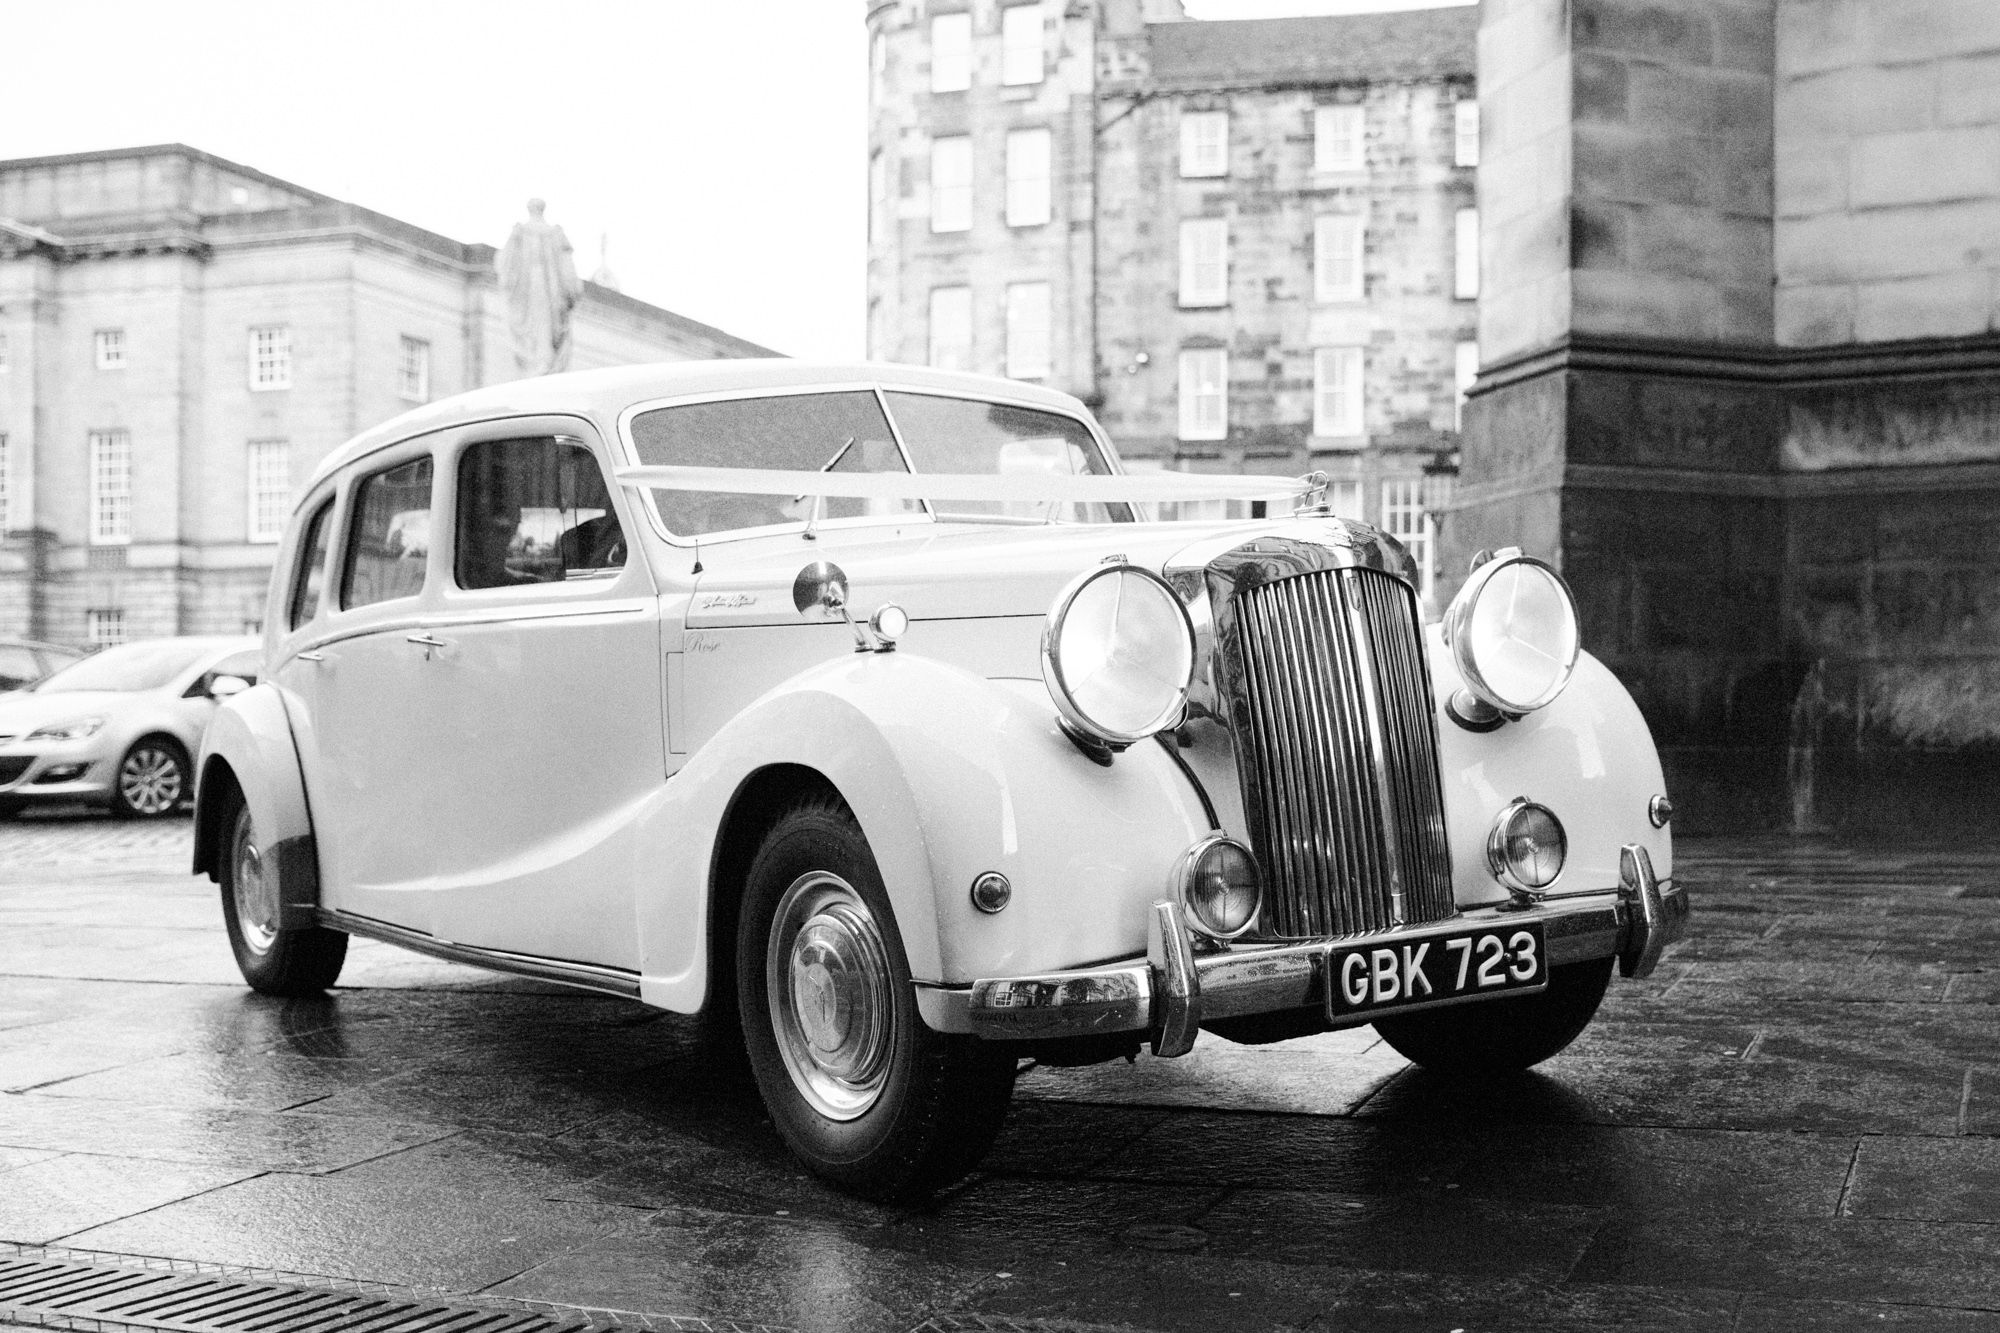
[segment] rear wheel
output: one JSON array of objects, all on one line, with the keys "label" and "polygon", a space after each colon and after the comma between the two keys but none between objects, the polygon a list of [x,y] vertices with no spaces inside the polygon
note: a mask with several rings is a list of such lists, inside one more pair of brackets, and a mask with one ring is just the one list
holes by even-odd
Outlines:
[{"label": "rear wheel", "polygon": [[317,994],[335,983],[344,961],[349,936],[320,926],[292,927],[284,926],[279,868],[259,844],[249,808],[238,796],[223,822],[229,833],[220,875],[226,928],[238,966],[247,983],[258,992],[287,998]]},{"label": "rear wheel", "polygon": [[1488,1073],[1524,1070],[1562,1051],[1590,1024],[1605,994],[1614,960],[1610,957],[1551,967],[1547,990],[1534,995],[1375,1020],[1377,1033],[1396,1051],[1424,1067],[1444,1073]]},{"label": "rear wheel", "polygon": [[117,764],[110,801],[112,813],[122,818],[161,818],[175,813],[188,790],[189,763],[185,750],[170,737],[148,736],[134,742]]},{"label": "rear wheel", "polygon": [[1015,1062],[1012,1052],[968,1036],[939,1034],[925,1026],[917,1011],[907,959],[873,856],[849,810],[831,796],[801,801],[775,820],[750,867],[740,919],[736,972],[745,1046],[763,1099],[788,1147],[815,1173],[856,1195],[885,1200],[919,1198],[968,1172],[991,1145],[1010,1101]]}]

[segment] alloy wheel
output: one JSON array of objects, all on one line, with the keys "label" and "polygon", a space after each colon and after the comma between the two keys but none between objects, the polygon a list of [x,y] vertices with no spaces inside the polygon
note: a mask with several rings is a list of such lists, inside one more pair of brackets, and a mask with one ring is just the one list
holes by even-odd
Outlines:
[{"label": "alloy wheel", "polygon": [[165,815],[176,808],[182,798],[184,786],[183,767],[177,755],[157,745],[140,745],[129,752],[121,763],[118,776],[120,797],[131,810],[145,816]]}]

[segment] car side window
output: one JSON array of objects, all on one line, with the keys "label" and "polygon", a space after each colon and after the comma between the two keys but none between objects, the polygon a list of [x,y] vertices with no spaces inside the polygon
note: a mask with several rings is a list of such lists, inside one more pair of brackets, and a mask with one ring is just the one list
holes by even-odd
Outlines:
[{"label": "car side window", "polygon": [[342,575],[340,604],[349,609],[418,595],[423,588],[430,538],[433,462],[428,455],[363,478],[357,486]]},{"label": "car side window", "polygon": [[320,607],[330,529],[333,500],[330,498],[321,504],[307,521],[306,531],[299,547],[300,561],[294,573],[288,621],[289,628],[297,629],[317,615]]},{"label": "car side window", "polygon": [[34,682],[41,674],[34,653],[25,647],[0,645],[0,690],[10,690]]},{"label": "car side window", "polygon": [[587,448],[556,438],[481,441],[464,450],[458,467],[454,571],[459,587],[474,590],[612,576],[626,564],[626,542],[601,471]]}]

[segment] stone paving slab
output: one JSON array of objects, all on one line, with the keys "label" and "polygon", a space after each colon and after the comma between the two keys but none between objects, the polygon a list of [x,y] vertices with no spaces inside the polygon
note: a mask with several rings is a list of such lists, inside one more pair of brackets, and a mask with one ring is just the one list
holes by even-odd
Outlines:
[{"label": "stone paving slab", "polygon": [[186,874],[188,826],[49,816],[0,825],[0,1240],[304,1274],[307,1281],[382,1283],[622,1311],[617,1322],[841,1330],[1580,1329],[2000,1329],[2000,846],[1917,852],[1759,839],[1683,844],[1675,873],[1696,892],[1696,933],[1645,983],[1616,982],[1599,1021],[1566,1053],[1526,1077],[1462,1083],[1410,1068],[1366,1029],[1253,1049],[1206,1037],[1189,1059],[1025,1072],[1007,1128],[980,1172],[921,1210],[860,1205],[804,1177],[781,1148],[740,1068],[717,1063],[686,1019],[357,943],[339,988],[324,1000],[278,1002],[251,995],[233,975],[213,886]]}]

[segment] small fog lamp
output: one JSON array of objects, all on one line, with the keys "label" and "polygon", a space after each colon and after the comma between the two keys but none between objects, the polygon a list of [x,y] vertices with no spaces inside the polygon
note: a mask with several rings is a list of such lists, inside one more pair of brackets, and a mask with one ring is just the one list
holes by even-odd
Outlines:
[{"label": "small fog lamp", "polygon": [[1005,908],[1011,899],[1011,886],[1006,876],[998,872],[985,872],[976,877],[971,886],[971,900],[976,908],[985,914],[996,914]]},{"label": "small fog lamp", "polygon": [[1197,928],[1217,940],[1228,940],[1240,936],[1253,924],[1261,899],[1261,881],[1255,861],[1247,847],[1221,835],[1212,835],[1198,843],[1184,855],[1177,875],[1179,896]]},{"label": "small fog lamp", "polygon": [[1555,881],[1563,869],[1567,852],[1566,835],[1559,820],[1545,807],[1519,797],[1505,807],[1496,818],[1487,843],[1488,863],[1496,878],[1509,889],[1536,897]]},{"label": "small fog lamp", "polygon": [[894,603],[885,603],[874,612],[870,619],[870,629],[883,642],[893,644],[907,633],[910,622],[908,614],[904,609]]}]

